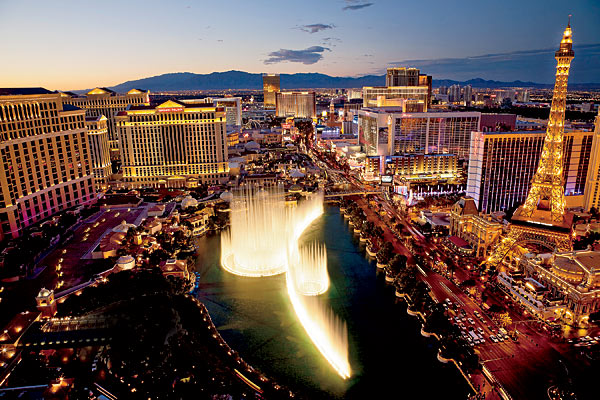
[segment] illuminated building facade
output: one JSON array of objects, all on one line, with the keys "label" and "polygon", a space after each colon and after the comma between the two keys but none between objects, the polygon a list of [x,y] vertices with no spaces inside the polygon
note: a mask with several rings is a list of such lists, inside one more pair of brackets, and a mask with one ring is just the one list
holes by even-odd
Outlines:
[{"label": "illuminated building facade", "polygon": [[386,104],[384,100],[399,99],[404,99],[415,105],[419,105],[419,108],[423,111],[427,111],[429,106],[431,90],[429,86],[402,86],[400,87],[363,87],[363,107],[377,107],[378,104]]},{"label": "illuminated building facade", "polygon": [[263,86],[264,104],[264,108],[268,108],[272,109],[276,107],[276,95],[280,90],[280,78],[279,74],[263,74]]},{"label": "illuminated building facade", "polygon": [[62,93],[64,104],[71,104],[86,110],[86,116],[98,116],[103,115],[107,117],[108,136],[109,144],[111,148],[111,155],[114,160],[119,158],[118,140],[115,122],[115,114],[126,109],[128,105],[149,105],[149,91],[140,89],[132,89],[125,94],[119,94],[107,88],[95,88],[84,95],[86,96],[79,96],[73,93],[68,92]]},{"label": "illuminated building facade", "polygon": [[226,124],[238,127],[242,125],[242,114],[241,97],[225,97],[223,98],[213,98],[213,105],[216,107],[224,108],[226,113]]},{"label": "illuminated building facade", "polygon": [[395,156],[374,156],[366,157],[364,167],[364,176],[365,180],[373,180],[378,179],[383,175],[393,175],[397,181],[415,182],[442,181],[451,180],[457,177],[459,172],[457,156],[450,154],[407,154]]},{"label": "illuminated building facade", "polygon": [[367,108],[359,111],[359,141],[364,146],[366,155],[436,154],[454,154],[460,159],[468,159],[471,136],[471,132],[479,130],[481,112],[441,112],[411,113],[403,112],[403,108],[387,107],[385,108]]},{"label": "illuminated building facade", "polygon": [[526,257],[520,262],[526,275],[543,285],[545,289],[544,297],[539,304],[533,303],[529,307],[541,317],[546,319],[552,317],[569,325],[584,327],[588,324],[589,315],[600,310],[600,251],[581,250],[572,252],[558,253],[534,257]]},{"label": "illuminated building facade", "polygon": [[593,207],[597,209],[600,207],[600,111],[598,117],[596,115],[594,137],[590,153],[589,164],[585,189],[583,208],[588,211]]},{"label": "illuminated building facade", "polygon": [[7,237],[18,237],[24,228],[65,209],[89,203],[93,200],[95,193],[90,158],[88,137],[85,125],[85,110],[69,105],[63,105],[61,95],[42,88],[26,88],[24,89],[0,89],[0,151],[2,158],[0,165],[0,239]]},{"label": "illuminated building facade", "polygon": [[191,187],[199,182],[208,183],[224,183],[228,177],[226,124],[225,109],[206,104],[190,104],[169,100],[157,106],[129,106],[127,110],[118,113],[116,119],[122,157],[123,181],[131,187]]},{"label": "illuminated building facade", "polygon": [[315,92],[276,92],[276,116],[281,117],[308,118],[316,118],[316,96]]},{"label": "illuminated building facade", "polygon": [[491,253],[492,247],[496,242],[502,233],[502,225],[498,222],[494,221],[490,215],[480,215],[477,209],[474,199],[467,197],[463,197],[452,208],[450,214],[450,235],[459,237],[469,243],[473,249],[475,257],[486,257]]},{"label": "illuminated building facade", "polygon": [[[473,132],[472,136],[468,174],[467,195],[474,198],[479,210],[488,213],[508,210],[524,201],[531,186],[531,181],[535,173],[542,152],[545,136],[544,132],[523,131],[519,132]],[[571,207],[582,206],[594,138],[593,132],[565,132],[563,144],[562,170],[567,204]]]},{"label": "illuminated building facade", "polygon": [[[575,58],[572,48],[572,31],[569,23],[565,29],[559,48],[555,53],[555,58],[557,62],[555,84],[549,118],[539,163],[531,181],[531,185],[524,203],[516,209],[512,217],[508,235],[504,237],[486,262],[488,268],[498,266],[512,249],[519,244],[526,244],[555,251],[568,251],[572,250],[571,233],[574,215],[570,212],[566,211],[564,166],[566,158],[564,146],[566,142],[564,132],[567,85],[571,61]],[[584,171],[587,175],[587,166]]]},{"label": "illuminated building facade", "polygon": [[97,191],[106,190],[108,187],[108,181],[112,171],[110,156],[110,148],[108,138],[108,121],[106,117],[102,115],[95,117],[85,117],[85,123],[88,133],[92,170],[94,175],[94,179]]}]

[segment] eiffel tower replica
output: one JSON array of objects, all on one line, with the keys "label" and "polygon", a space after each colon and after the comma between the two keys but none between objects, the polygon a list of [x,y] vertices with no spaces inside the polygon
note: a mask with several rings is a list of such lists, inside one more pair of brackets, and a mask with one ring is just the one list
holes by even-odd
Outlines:
[{"label": "eiffel tower replica", "polygon": [[562,38],[559,49],[554,55],[557,61],[556,78],[550,114],[541,156],[538,167],[531,183],[531,187],[524,203],[515,212],[511,220],[508,234],[499,242],[491,256],[484,263],[488,268],[497,267],[514,247],[519,244],[536,244],[546,248],[558,251],[572,251],[571,233],[573,214],[565,211],[563,164],[563,145],[567,84],[570,66],[574,56],[572,48],[572,33],[569,21]]}]

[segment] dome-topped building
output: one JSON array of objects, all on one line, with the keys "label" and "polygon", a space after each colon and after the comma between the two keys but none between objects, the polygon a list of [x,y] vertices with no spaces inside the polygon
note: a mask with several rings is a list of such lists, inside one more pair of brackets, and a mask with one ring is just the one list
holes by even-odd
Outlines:
[{"label": "dome-topped building", "polygon": [[124,219],[121,223],[113,228],[112,231],[116,233],[125,233],[131,228],[136,228],[136,225],[134,224],[127,223]]},{"label": "dome-topped building", "polygon": [[135,260],[133,256],[129,255],[126,255],[119,257],[115,266],[118,271],[129,270],[133,269],[135,266]]}]

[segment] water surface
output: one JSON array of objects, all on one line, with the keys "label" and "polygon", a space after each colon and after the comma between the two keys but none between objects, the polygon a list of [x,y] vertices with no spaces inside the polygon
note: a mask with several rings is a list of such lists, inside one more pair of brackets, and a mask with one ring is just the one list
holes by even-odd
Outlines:
[{"label": "water surface", "polygon": [[325,214],[311,225],[301,238],[301,242],[319,241],[326,244],[331,287],[325,295],[336,313],[347,321],[349,333],[350,359],[352,377],[344,382],[317,350],[296,318],[286,293],[284,276],[261,278],[248,278],[231,275],[219,267],[220,243],[218,235],[199,238],[200,255],[196,267],[201,274],[198,298],[205,303],[215,324],[223,337],[249,363],[284,385],[310,394],[311,398],[366,398],[375,394],[380,398],[414,398],[409,394],[419,390],[419,398],[465,399],[468,391],[466,382],[453,366],[439,363],[436,358],[436,340],[420,336],[420,325],[416,319],[406,314],[406,306],[394,296],[393,288],[385,283],[383,276],[366,256],[357,236],[353,234],[337,208],[330,206],[325,208]]}]

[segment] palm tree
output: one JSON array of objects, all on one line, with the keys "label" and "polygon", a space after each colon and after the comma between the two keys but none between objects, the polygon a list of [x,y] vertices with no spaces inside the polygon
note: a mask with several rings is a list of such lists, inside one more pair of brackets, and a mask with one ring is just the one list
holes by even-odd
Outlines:
[{"label": "palm tree", "polygon": [[512,319],[509,314],[510,313],[506,312],[498,315],[498,320],[500,324],[501,325],[505,328],[510,325],[512,324]]}]

